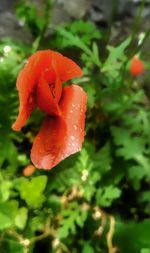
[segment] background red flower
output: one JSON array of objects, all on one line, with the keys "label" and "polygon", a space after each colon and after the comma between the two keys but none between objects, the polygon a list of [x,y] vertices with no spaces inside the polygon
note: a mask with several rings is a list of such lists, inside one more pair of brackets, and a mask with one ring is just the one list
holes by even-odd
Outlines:
[{"label": "background red flower", "polygon": [[136,55],[131,59],[130,70],[130,71],[133,76],[137,76],[141,74],[142,74],[142,73],[144,70],[144,64]]}]

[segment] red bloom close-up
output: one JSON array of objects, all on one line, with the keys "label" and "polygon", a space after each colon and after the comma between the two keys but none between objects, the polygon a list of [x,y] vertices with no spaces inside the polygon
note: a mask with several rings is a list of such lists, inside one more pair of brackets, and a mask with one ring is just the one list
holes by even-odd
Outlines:
[{"label": "red bloom close-up", "polygon": [[144,69],[144,64],[136,55],[131,59],[130,68],[130,72],[133,76],[137,76],[143,73]]},{"label": "red bloom close-up", "polygon": [[13,126],[14,130],[19,131],[25,124],[32,112],[37,107],[46,114],[45,119],[39,132],[35,138],[33,144],[31,151],[31,159],[34,165],[38,168],[42,168],[48,170],[55,166],[65,158],[81,150],[85,133],[84,129],[85,123],[85,116],[87,100],[87,96],[83,89],[79,86],[74,84],[68,86],[62,87],[62,83],[67,81],[75,77],[82,75],[82,71],[78,65],[70,59],[60,54],[60,53],[49,50],[42,51],[39,51],[33,54],[28,60],[28,62],[20,72],[18,76],[16,85],[19,93],[19,99],[20,103],[19,110],[19,114]]}]

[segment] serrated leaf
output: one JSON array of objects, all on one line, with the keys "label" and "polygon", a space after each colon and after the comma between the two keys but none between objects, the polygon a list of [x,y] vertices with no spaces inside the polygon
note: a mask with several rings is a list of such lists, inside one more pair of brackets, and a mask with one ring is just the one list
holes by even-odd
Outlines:
[{"label": "serrated leaf", "polygon": [[70,233],[75,234],[76,230],[76,225],[80,225],[78,226],[83,227],[85,221],[87,217],[87,213],[83,210],[78,205],[76,202],[72,202],[68,207],[68,209],[63,210],[61,214],[63,217],[63,218],[60,222],[60,227],[58,231],[58,237],[61,238],[66,238]]},{"label": "serrated leaf", "polygon": [[136,165],[134,166],[132,166],[128,168],[128,177],[132,182],[132,184],[135,190],[138,190],[140,187],[140,182],[147,174],[145,170],[144,170],[142,166]]},{"label": "serrated leaf", "polygon": [[91,85],[87,85],[86,84],[85,89],[88,95],[88,105],[90,108],[94,108],[93,107],[95,103],[96,96],[96,92],[95,87],[94,87]]},{"label": "serrated leaf", "polygon": [[109,55],[105,62],[103,67],[103,71],[107,69],[110,65],[114,65],[118,59],[122,59],[122,57],[125,57],[124,51],[128,46],[131,40],[131,38],[127,38],[126,40],[122,42],[119,46],[115,47],[109,46],[107,47],[109,52]]},{"label": "serrated leaf", "polygon": [[104,174],[111,169],[112,157],[111,158],[110,147],[110,143],[106,143],[94,156],[93,158],[94,162],[94,167],[97,168],[97,169],[102,176]]},{"label": "serrated leaf", "polygon": [[112,185],[109,186],[105,187],[104,187],[100,189],[97,190],[96,195],[96,203],[101,206],[106,207],[110,206],[115,199],[119,198],[121,194],[121,190],[116,187]]},{"label": "serrated leaf", "polygon": [[122,64],[127,58],[125,55],[125,49],[129,46],[131,39],[130,37],[124,41],[117,47],[108,46],[107,48],[109,52],[109,53],[108,57],[104,63],[102,68],[101,71],[104,72],[109,72],[109,76],[112,76],[113,78],[117,77],[119,73],[119,69],[121,68]]},{"label": "serrated leaf", "polygon": [[129,132],[128,130],[121,128],[117,127],[113,127],[111,128],[112,134],[113,135],[116,145],[117,143],[118,148],[116,152],[118,155],[122,156],[126,159],[132,159],[143,153],[145,149],[145,144],[142,138],[140,137],[132,137]]},{"label": "serrated leaf", "polygon": [[134,179],[140,180],[145,176],[145,172],[142,167],[137,165],[138,166],[131,166],[128,170],[128,175],[129,179],[135,180]]}]

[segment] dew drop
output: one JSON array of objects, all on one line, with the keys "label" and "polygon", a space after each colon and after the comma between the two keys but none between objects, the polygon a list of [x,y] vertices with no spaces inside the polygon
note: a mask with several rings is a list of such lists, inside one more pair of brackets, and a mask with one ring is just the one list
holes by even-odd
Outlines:
[{"label": "dew drop", "polygon": [[75,140],[75,137],[73,136],[69,137],[72,139],[70,140]]},{"label": "dew drop", "polygon": [[75,125],[74,124],[74,129],[77,130],[79,128]]}]

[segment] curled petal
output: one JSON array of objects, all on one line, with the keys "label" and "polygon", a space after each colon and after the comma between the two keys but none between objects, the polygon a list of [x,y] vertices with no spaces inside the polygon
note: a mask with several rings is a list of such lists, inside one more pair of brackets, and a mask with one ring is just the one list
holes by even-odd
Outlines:
[{"label": "curled petal", "polygon": [[40,51],[34,54],[29,58],[27,63],[24,67],[20,72],[18,76],[16,85],[19,93],[19,99],[20,103],[19,110],[19,114],[17,118],[15,123],[12,126],[14,130],[19,131],[25,124],[30,115],[35,108],[36,106],[36,87],[39,79],[43,70],[49,67],[51,63],[51,58],[52,54],[50,50],[45,50],[47,51]]},{"label": "curled petal", "polygon": [[59,115],[61,113],[58,105],[53,97],[53,95],[50,88],[48,83],[45,79],[43,75],[42,75],[37,86],[37,90],[36,95],[37,106],[44,112],[48,115],[54,116]]},{"label": "curled petal", "polygon": [[55,166],[64,159],[69,156],[81,150],[82,144],[84,139],[85,131],[84,133],[85,118],[85,114],[87,101],[87,97],[85,93],[82,88],[76,85],[72,85],[64,88],[61,100],[59,105],[63,116],[55,117],[46,117],[41,129],[34,141],[33,146],[31,152],[31,159],[36,167],[41,168],[48,170]]},{"label": "curled petal", "polygon": [[57,73],[59,73],[60,79],[63,81],[67,81],[73,78],[80,76],[82,76],[83,73],[82,72],[81,68],[72,60],[64,56],[59,53],[55,54],[55,55],[53,63],[53,66]]}]

